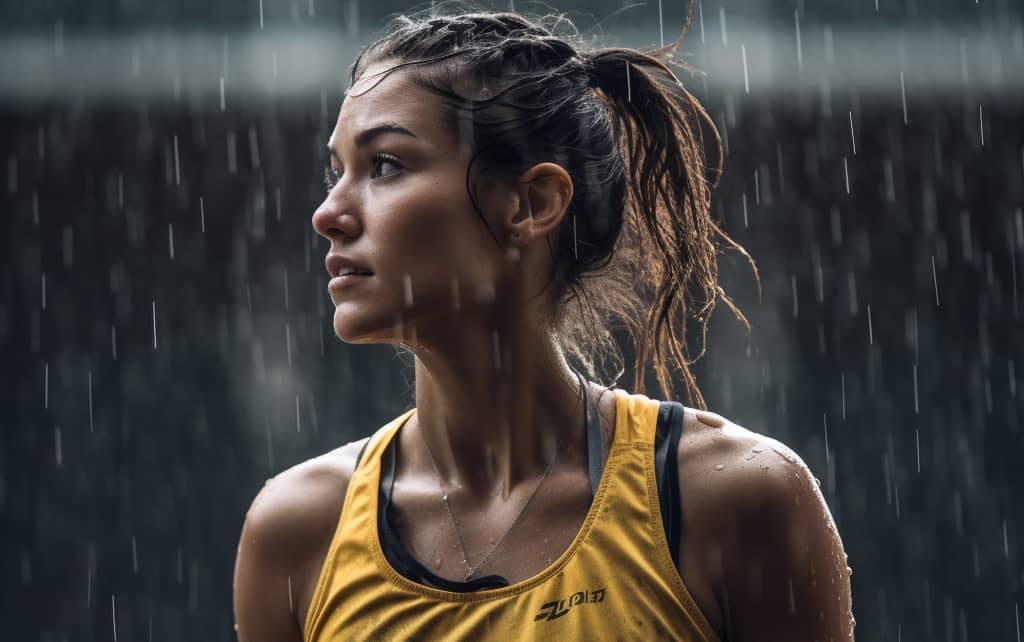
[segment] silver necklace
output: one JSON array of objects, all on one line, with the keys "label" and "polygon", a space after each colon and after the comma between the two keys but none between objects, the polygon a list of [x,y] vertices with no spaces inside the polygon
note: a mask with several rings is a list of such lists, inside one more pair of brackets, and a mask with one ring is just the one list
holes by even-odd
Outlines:
[{"label": "silver necklace", "polygon": [[[559,448],[557,443],[552,456],[544,472],[510,524],[484,556],[474,565],[470,563],[468,557],[462,536],[449,504],[449,496],[430,446],[420,431],[420,437],[429,455],[442,496],[442,500],[452,524],[462,556],[466,572],[464,579],[468,581],[493,555],[508,534],[515,526],[526,509],[532,501],[552,469],[558,454]],[[581,396],[584,391],[581,387]]]}]

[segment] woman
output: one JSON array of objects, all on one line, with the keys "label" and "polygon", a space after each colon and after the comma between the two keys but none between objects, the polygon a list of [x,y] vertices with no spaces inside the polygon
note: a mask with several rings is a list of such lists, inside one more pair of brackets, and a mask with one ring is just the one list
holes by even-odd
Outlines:
[{"label": "woman", "polygon": [[646,54],[628,48],[585,52],[516,13],[398,17],[388,34],[359,56],[330,143],[326,198],[313,215],[313,227],[331,243],[326,260],[336,336],[347,342],[389,342],[415,353],[416,406],[362,439],[275,476],[252,502],[239,544],[235,583],[236,626],[241,641],[529,639],[835,640],[853,638],[849,573],[840,539],[812,474],[787,447],[708,412],[600,386],[569,366],[570,355],[591,374],[619,358],[612,327],[632,338],[636,359],[634,389],[643,389],[645,368],[651,361],[665,395],[670,395],[669,362],[680,370],[694,407],[705,406],[687,366],[684,329],[691,316],[701,333],[717,299],[734,309],[717,284],[716,242],[732,243],[709,218],[709,202],[720,159],[717,133],[703,110],[664,64],[680,42]]}]

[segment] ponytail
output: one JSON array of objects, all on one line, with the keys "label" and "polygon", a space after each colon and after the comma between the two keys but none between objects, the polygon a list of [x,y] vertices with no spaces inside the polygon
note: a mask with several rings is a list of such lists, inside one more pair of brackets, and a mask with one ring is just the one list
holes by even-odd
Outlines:
[{"label": "ponytail", "polygon": [[[719,241],[741,253],[758,274],[751,256],[718,226],[711,216],[711,195],[722,173],[722,143],[714,123],[696,98],[689,93],[664,61],[671,59],[685,32],[669,45],[649,53],[623,48],[602,49],[588,55],[588,71],[592,85],[601,92],[612,113],[612,128],[623,156],[627,181],[624,233],[618,244],[633,243],[637,259],[633,272],[638,286],[647,289],[644,299],[648,302],[642,323],[638,317],[626,320],[636,351],[634,389],[645,390],[646,366],[650,358],[664,396],[672,397],[669,361],[674,360],[684,381],[691,405],[703,409],[707,406],[689,366],[705,353],[708,320],[719,300],[750,330],[749,322],[719,285],[717,255]],[[685,337],[689,318],[695,320],[699,338],[699,351],[692,357]]]}]

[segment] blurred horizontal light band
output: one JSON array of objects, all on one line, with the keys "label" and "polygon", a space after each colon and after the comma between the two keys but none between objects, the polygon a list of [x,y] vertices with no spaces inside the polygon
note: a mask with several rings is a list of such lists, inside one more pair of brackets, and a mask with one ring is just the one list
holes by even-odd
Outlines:
[{"label": "blurred horizontal light band", "polygon": [[[117,100],[135,98],[193,102],[203,109],[217,109],[221,103],[238,107],[237,101],[262,97],[309,97],[327,91],[335,95],[347,85],[348,68],[369,34],[319,28],[244,32],[226,34],[165,32],[101,35],[6,36],[0,43],[0,99],[11,101]],[[1024,95],[1024,26],[1020,23],[962,30],[890,28],[869,30],[804,24],[796,20],[790,30],[771,30],[732,20],[726,33],[717,25],[693,26],[681,49],[682,57],[706,74],[695,81],[709,90],[763,95],[846,90],[868,95],[891,96],[973,92]],[[608,44],[648,47],[658,43],[657,25],[614,34]]]}]

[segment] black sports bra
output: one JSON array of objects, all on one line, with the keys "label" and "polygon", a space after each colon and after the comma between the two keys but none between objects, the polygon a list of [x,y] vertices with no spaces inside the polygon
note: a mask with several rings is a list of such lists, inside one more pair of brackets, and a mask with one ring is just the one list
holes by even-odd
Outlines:
[{"label": "black sports bra", "polygon": [[[395,444],[398,439],[392,438],[383,454],[378,503],[378,528],[383,553],[390,564],[397,572],[411,581],[453,592],[470,592],[504,587],[510,584],[506,578],[498,575],[484,576],[466,581],[451,580],[436,575],[414,558],[403,545],[389,516],[395,469]],[[679,402],[660,402],[654,449],[656,481],[663,523],[674,561],[678,567],[678,553],[677,546],[681,511],[678,482],[677,451],[682,428],[684,408]],[[588,469],[593,497],[602,476],[605,460],[598,413],[590,397],[588,386],[582,384],[585,408],[585,429],[587,437]],[[577,372],[581,385],[585,379]],[[363,454],[360,450],[356,467]]]}]

